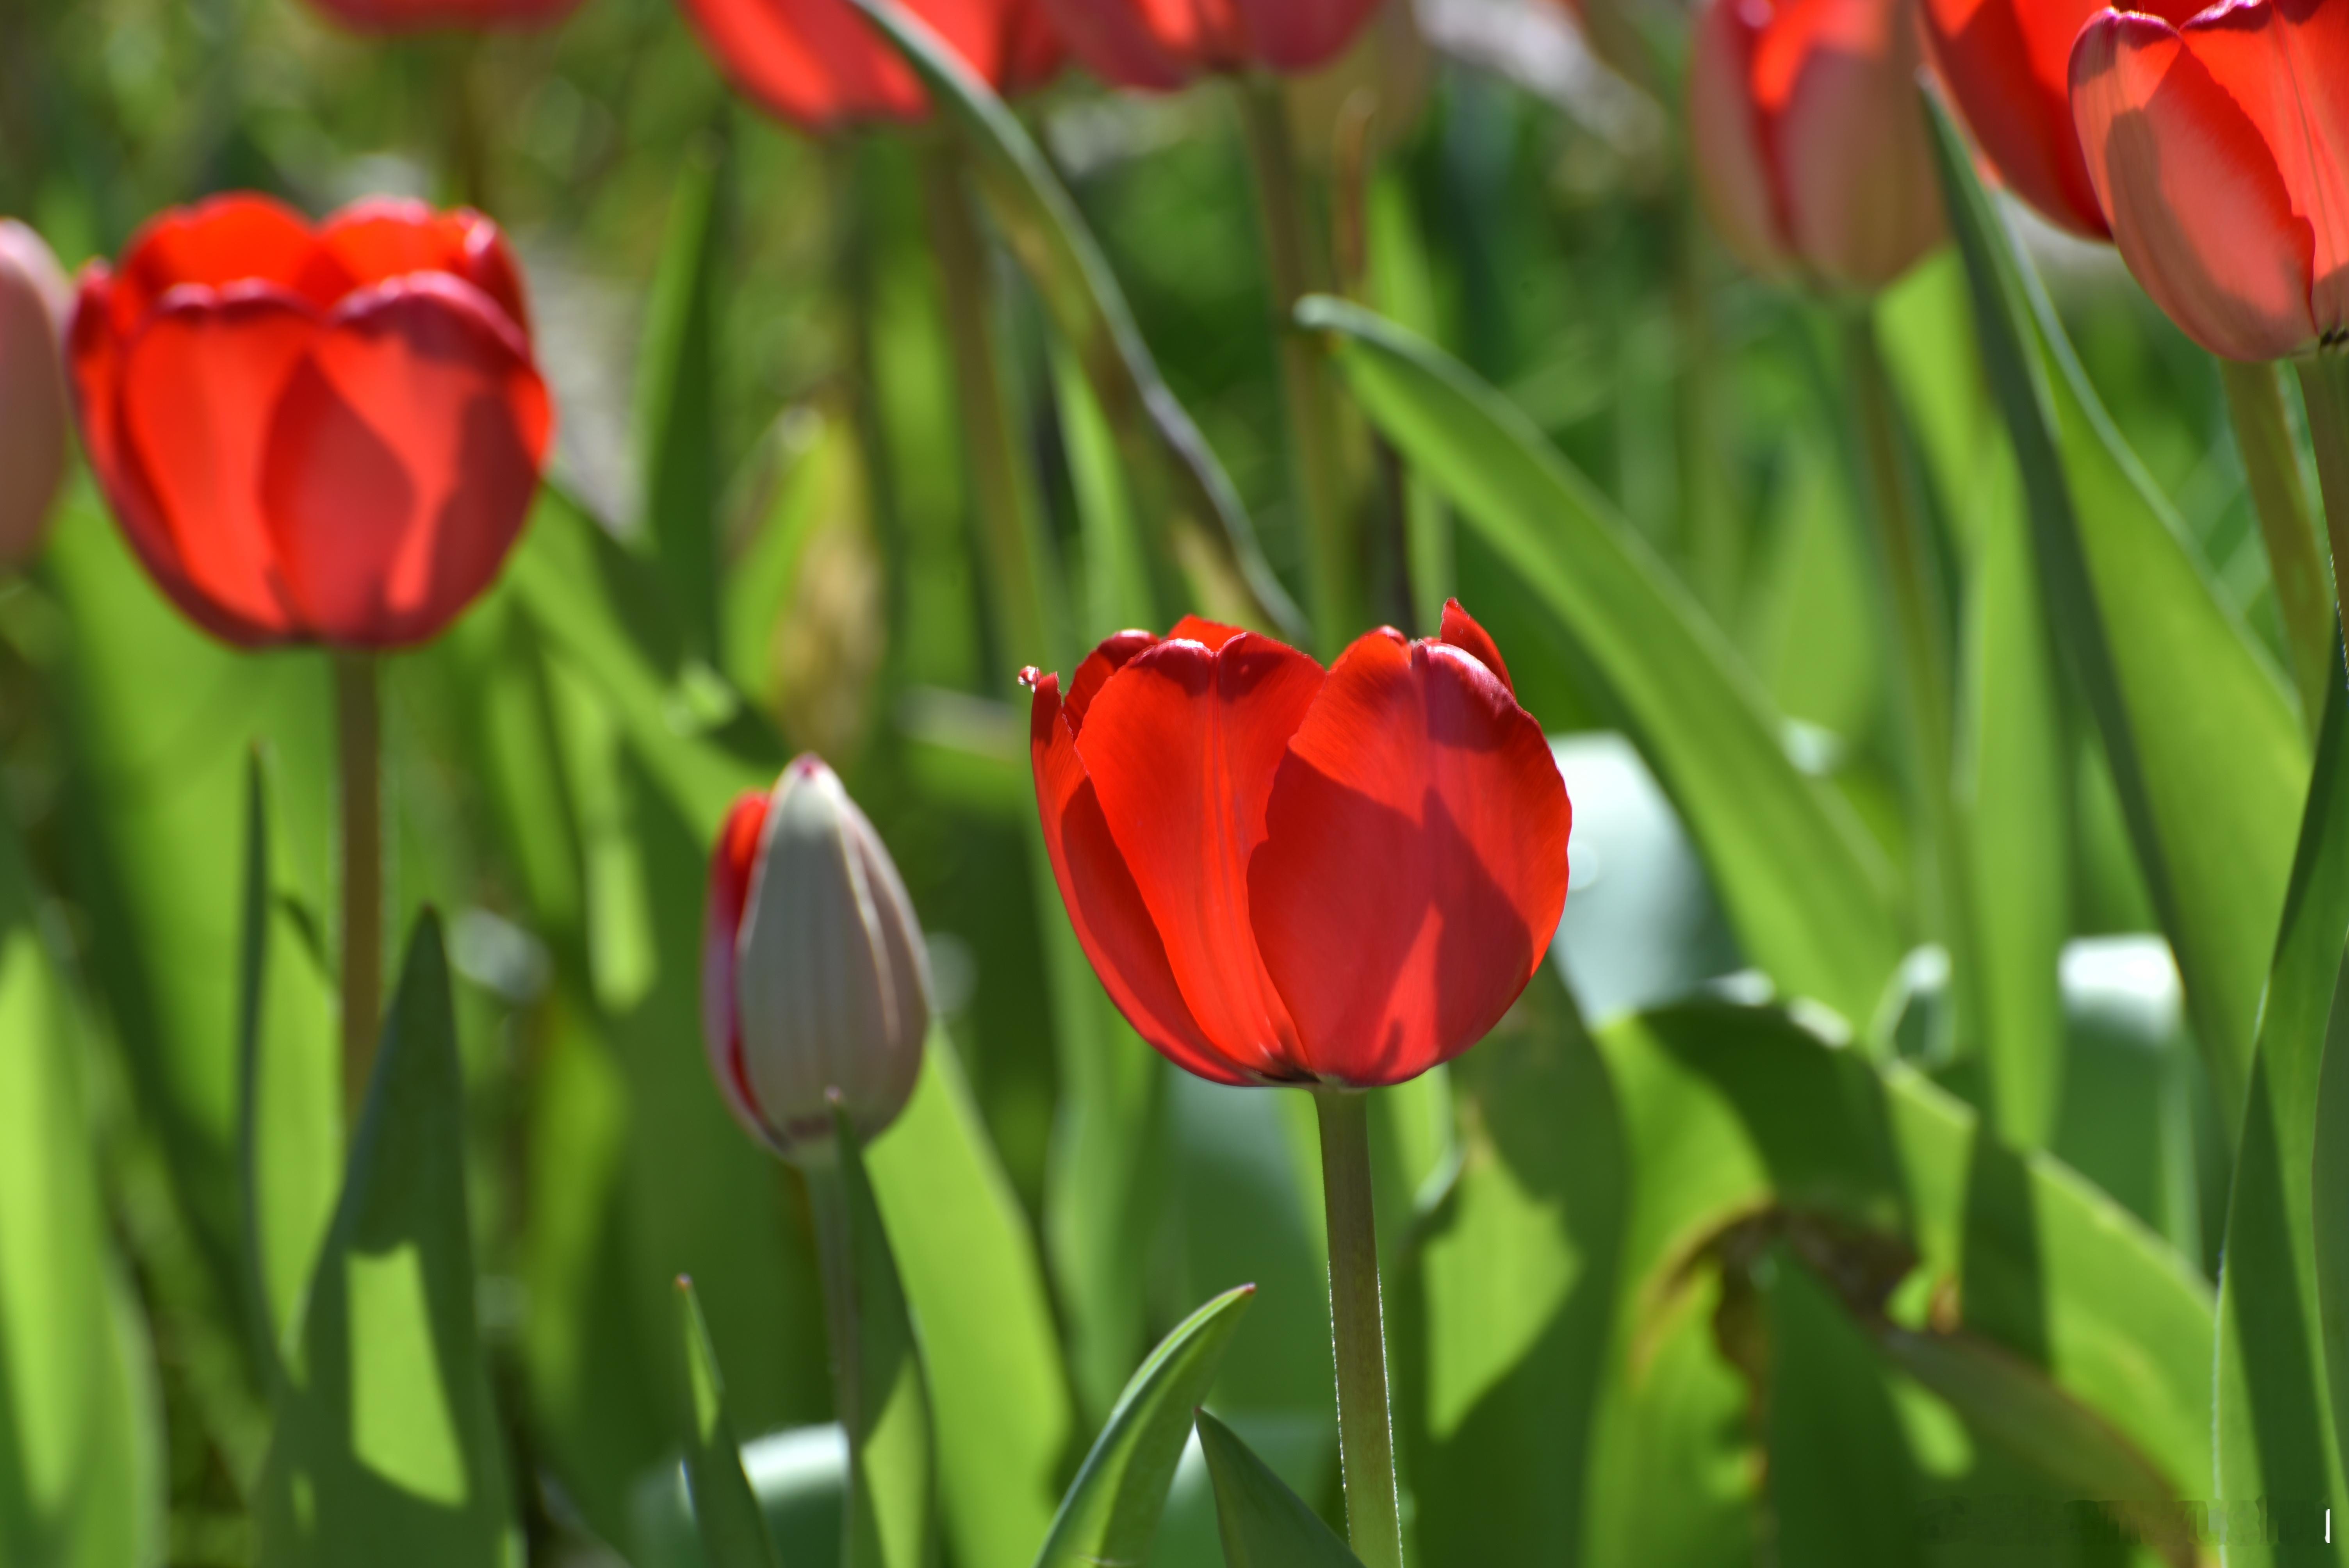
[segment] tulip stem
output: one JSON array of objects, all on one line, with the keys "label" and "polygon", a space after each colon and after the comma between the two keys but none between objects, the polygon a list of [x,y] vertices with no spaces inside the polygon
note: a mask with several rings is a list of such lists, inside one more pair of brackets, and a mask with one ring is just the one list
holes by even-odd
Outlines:
[{"label": "tulip stem", "polygon": [[1913,799],[1923,830],[1920,903],[1934,935],[1946,946],[1954,977],[1951,1042],[1962,1044],[1979,1019],[1968,989],[1974,984],[1970,866],[1955,794],[1951,644],[1938,558],[1903,449],[1893,391],[1867,308],[1847,310],[1841,316],[1848,403],[1858,471],[1861,511],[1874,530],[1878,573],[1887,630],[1894,645]]},{"label": "tulip stem", "polygon": [[[2343,562],[2349,560],[2349,365],[2338,352],[2327,351],[2297,362],[2323,494],[2326,525],[2334,568],[2336,594],[2341,593],[2344,582]],[[2328,647],[2325,669],[2328,682],[2338,682],[2344,677],[2339,655]],[[2349,610],[2344,610],[2344,624],[2349,624]]]},{"label": "tulip stem", "polygon": [[1239,78],[1239,99],[1251,160],[1270,289],[1289,440],[1292,494],[1305,531],[1311,613],[1318,654],[1327,661],[1340,652],[1361,619],[1356,555],[1346,504],[1336,407],[1322,350],[1293,319],[1297,303],[1321,284],[1309,236],[1308,211],[1279,77],[1259,72]]},{"label": "tulip stem", "polygon": [[2280,615],[2307,727],[2313,738],[2322,719],[2332,653],[2327,573],[2275,366],[2219,359],[2221,380],[2267,552]]},{"label": "tulip stem", "polygon": [[872,1414],[865,1408],[860,1304],[850,1195],[836,1151],[814,1154],[799,1161],[813,1219],[833,1381],[835,1417],[850,1442],[850,1502],[844,1525],[850,1534],[846,1562],[865,1566],[882,1561],[873,1526],[870,1491],[861,1475]]},{"label": "tulip stem", "polygon": [[1350,1544],[1365,1568],[1402,1568],[1400,1513],[1391,1423],[1373,1206],[1366,1093],[1323,1085],[1314,1089],[1321,1143],[1341,1469]]},{"label": "tulip stem", "polygon": [[990,257],[966,186],[959,150],[942,138],[928,146],[923,166],[923,191],[929,232],[941,276],[960,419],[990,594],[1007,673],[1026,665],[1065,669],[1073,652],[1040,521],[1035,477],[1012,420],[989,298]]},{"label": "tulip stem", "polygon": [[377,660],[363,652],[337,652],[334,661],[342,819],[342,1068],[347,1126],[355,1127],[366,1096],[376,1053],[381,1004],[384,892],[381,810],[381,731]]}]

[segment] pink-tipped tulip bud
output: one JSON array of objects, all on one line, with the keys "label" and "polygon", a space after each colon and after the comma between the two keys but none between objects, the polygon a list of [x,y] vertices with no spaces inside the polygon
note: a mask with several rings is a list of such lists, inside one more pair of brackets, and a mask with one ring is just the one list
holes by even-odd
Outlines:
[{"label": "pink-tipped tulip bud", "polygon": [[1939,245],[1945,233],[1928,129],[1916,86],[1921,51],[1911,0],[1708,0],[1695,24],[1688,77],[1691,139],[1701,191],[1725,243],[1748,267],[1837,290],[1865,292],[1886,287]]},{"label": "pink-tipped tulip bud", "polygon": [[770,795],[747,794],[733,807],[714,851],[705,933],[704,1028],[713,1069],[729,1105],[745,1127],[786,1158],[820,1157],[830,1150],[835,1100],[864,1140],[880,1133],[903,1111],[918,1077],[930,1012],[928,965],[919,923],[899,875],[877,833],[823,760],[804,755],[788,767]]},{"label": "pink-tipped tulip bud", "polygon": [[32,230],[13,220],[0,219],[0,567],[12,567],[28,559],[39,547],[65,468],[69,415],[62,362],[62,343],[72,292],[50,250]]}]

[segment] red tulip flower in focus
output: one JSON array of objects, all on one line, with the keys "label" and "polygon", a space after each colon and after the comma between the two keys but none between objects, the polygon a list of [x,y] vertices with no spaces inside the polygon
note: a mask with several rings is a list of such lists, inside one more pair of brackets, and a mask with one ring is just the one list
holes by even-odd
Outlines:
[{"label": "red tulip flower in focus", "polygon": [[1327,673],[1309,655],[1263,636],[1187,618],[1164,640],[1134,631],[1109,639],[1082,663],[1063,698],[1059,678],[1032,672],[1031,753],[1045,836],[1063,900],[1086,953],[1121,1011],[1158,1050],[1192,1073],[1223,1083],[1379,1086],[1409,1079],[1475,1045],[1515,1002],[1546,954],[1566,898],[1570,803],[1539,725],[1516,704],[1506,667],[1487,634],[1454,603],[1438,638],[1412,644],[1390,629],[1360,637]]},{"label": "red tulip flower in focus", "polygon": [[2052,223],[2085,237],[2106,240],[2110,234],[2080,148],[2069,99],[2069,65],[2074,43],[2086,21],[2104,9],[2104,0],[1923,0],[1926,31],[1938,70],[1987,160],[2006,185]]},{"label": "red tulip flower in focus", "polygon": [[1945,232],[1929,135],[1916,91],[1920,51],[1914,16],[1906,0],[1710,0],[1697,20],[1689,70],[1691,129],[1700,186],[1723,240],[1745,264],[1765,273],[1798,275],[1832,287],[1868,292],[1889,284],[1939,244]]},{"label": "red tulip flower in focus", "polygon": [[12,566],[30,558],[40,543],[65,468],[69,419],[62,366],[62,333],[70,298],[69,285],[48,248],[32,230],[13,220],[0,220],[0,566]]},{"label": "red tulip flower in focus", "polygon": [[1205,75],[1237,73],[1256,67],[1288,76],[1311,71],[1337,57],[1379,9],[1383,0],[1045,0],[1072,54],[1104,81],[1125,88],[1174,90]]},{"label": "red tulip flower in focus", "polygon": [[2234,0],[2194,14],[2176,5],[2161,13],[2103,11],[2081,33],[2070,58],[2070,103],[2095,194],[2124,258],[2147,292],[2189,335],[2215,354],[2240,361],[2280,359],[2337,342],[2349,324],[2349,7],[2334,0]]},{"label": "red tulip flower in focus", "polygon": [[393,35],[443,30],[467,32],[535,29],[558,24],[578,6],[580,0],[309,0],[314,6],[347,29],[365,34]]},{"label": "red tulip flower in focus", "polygon": [[552,402],[533,361],[520,273],[497,227],[481,215],[386,200],[359,203],[318,227],[263,197],[235,194],[163,214],[137,235],[115,271],[97,263],[84,274],[70,331],[69,365],[85,449],[125,533],[146,569],[182,612],[216,636],[246,647],[311,642],[359,650],[397,648],[431,639],[492,583],[524,523],[553,432]]},{"label": "red tulip flower in focus", "polygon": [[[917,121],[927,113],[927,98],[886,39],[845,0],[680,0],[695,32],[734,88],[775,116],[809,131],[823,132],[862,121]],[[903,0],[906,9],[930,26],[997,94],[1007,97],[1041,87],[1059,71],[1062,47],[1039,0]]]}]

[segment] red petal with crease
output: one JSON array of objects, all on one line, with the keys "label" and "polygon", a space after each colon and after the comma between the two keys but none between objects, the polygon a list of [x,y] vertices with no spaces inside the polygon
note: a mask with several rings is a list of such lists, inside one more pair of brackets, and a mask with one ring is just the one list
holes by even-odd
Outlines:
[{"label": "red petal with crease", "polygon": [[1211,652],[1220,651],[1226,644],[1242,634],[1242,629],[1186,614],[1168,634],[1169,639],[1185,639],[1199,642]]},{"label": "red petal with crease", "polygon": [[1176,984],[1156,930],[1111,834],[1063,712],[1057,676],[1037,679],[1031,707],[1031,757],[1042,827],[1056,880],[1079,943],[1120,1012],[1149,1043],[1178,1065],[1210,1080],[1237,1084],[1248,1080],[1201,1031]]},{"label": "red petal with crease", "polygon": [[548,394],[512,326],[480,291],[441,273],[412,274],[352,296],[292,373],[273,408],[261,494],[285,588],[305,626],[331,643],[382,648],[412,645],[435,635],[492,581],[524,522],[553,428]]},{"label": "red petal with crease", "polygon": [[1289,745],[1269,799],[1266,836],[1248,870],[1248,895],[1257,949],[1294,1021],[1306,1063],[1321,1078],[1364,1086],[1401,1082],[1461,1053],[1486,1033],[1519,995],[1546,952],[1566,898],[1570,806],[1543,734],[1487,666],[1445,644],[1406,645],[1391,633],[1358,640],[1337,664]]},{"label": "red petal with crease", "polygon": [[[810,129],[825,130],[863,120],[916,120],[927,114],[926,96],[895,53],[846,0],[682,0],[688,19],[708,51],[734,87],[781,119]],[[905,0],[905,5],[999,94],[1009,96],[1042,85],[1058,70],[1061,56],[1059,38],[1043,16],[1040,0]]]},{"label": "red petal with crease", "polygon": [[2104,0],[1924,0],[1926,30],[1939,70],[1986,158],[2008,187],[2052,222],[2092,239],[2109,239],[2109,232],[2081,152],[2068,99],[2068,63],[2074,43],[2085,22],[2105,8]]},{"label": "red petal with crease", "polygon": [[317,242],[303,217],[278,201],[250,193],[233,193],[167,211],[142,227],[123,253],[110,297],[115,332],[125,341],[170,290],[189,284],[217,289],[241,283],[270,283],[305,298],[321,309],[330,308],[349,286],[316,268]]},{"label": "red petal with crease", "polygon": [[1505,662],[1489,634],[1460,604],[1455,598],[1445,603],[1438,641],[1466,652],[1480,661],[1514,697],[1515,688]]},{"label": "red petal with crease", "polygon": [[1064,707],[1071,734],[1079,732],[1092,698],[1110,677],[1140,654],[1161,640],[1147,631],[1130,630],[1117,634],[1102,642],[1081,665],[1070,688]]},{"label": "red petal with crease", "polygon": [[157,564],[165,587],[184,584],[182,608],[216,634],[249,646],[298,636],[300,622],[276,568],[263,499],[273,414],[317,338],[320,325],[307,302],[276,286],[243,285],[220,295],[199,286],[169,296],[129,346],[120,365],[117,460],[121,487],[110,486],[135,549]]},{"label": "red petal with crease", "polygon": [[760,1111],[744,1061],[737,1006],[738,941],[771,798],[766,792],[748,791],[737,798],[713,849],[705,920],[702,989],[702,1016],[705,1043],[714,1075],[737,1119],[757,1136],[779,1144],[781,1140]]},{"label": "red petal with crease", "polygon": [[1257,953],[1248,921],[1247,864],[1265,832],[1265,805],[1288,741],[1322,684],[1323,671],[1310,657],[1269,639],[1241,634],[1215,652],[1190,639],[1163,642],[1130,662],[1095,696],[1076,743],[1112,838],[1162,942],[1170,968],[1192,1015],[1226,1058],[1270,1078],[1295,1077],[1294,1030]]},{"label": "red petal with crease", "polygon": [[2070,70],[2072,107],[2090,173],[2123,256],[2147,292],[2187,333],[2214,353],[2245,361],[2283,357],[2314,342],[2318,328],[2310,310],[2314,241],[2257,125],[2174,28],[2156,16],[2106,12],[2089,24],[2075,46]]},{"label": "red petal with crease", "polygon": [[497,226],[470,209],[438,213],[419,201],[383,197],[360,201],[337,212],[319,232],[320,264],[343,280],[340,294],[414,273],[439,272],[467,281],[488,295],[527,338],[530,322],[518,268]]}]

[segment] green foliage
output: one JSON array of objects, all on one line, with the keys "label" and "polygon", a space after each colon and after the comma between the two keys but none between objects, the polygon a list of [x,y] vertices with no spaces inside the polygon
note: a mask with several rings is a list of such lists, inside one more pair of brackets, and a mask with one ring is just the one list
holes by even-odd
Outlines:
[{"label": "green foliage", "polygon": [[1202,1409],[1195,1418],[1199,1439],[1215,1488],[1225,1561],[1228,1568],[1341,1568],[1359,1562],[1340,1537],[1224,1424]]},{"label": "green foliage", "polygon": [[690,1280],[680,1278],[678,1283],[679,1320],[691,1400],[684,1428],[685,1472],[701,1542],[713,1568],[781,1568],[764,1518],[745,1473],[726,1408],[722,1377]]}]

